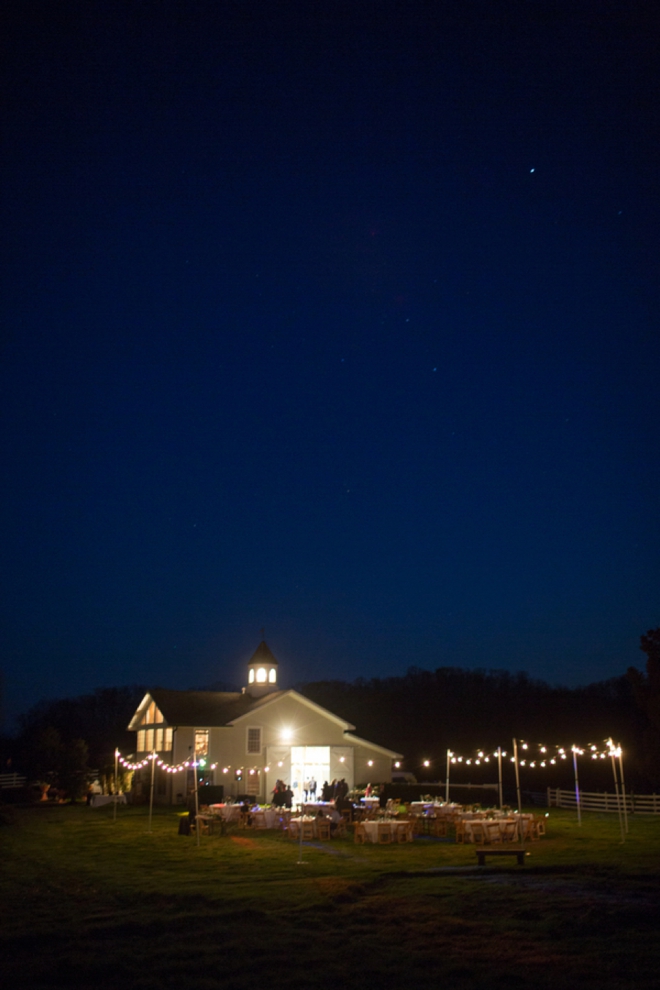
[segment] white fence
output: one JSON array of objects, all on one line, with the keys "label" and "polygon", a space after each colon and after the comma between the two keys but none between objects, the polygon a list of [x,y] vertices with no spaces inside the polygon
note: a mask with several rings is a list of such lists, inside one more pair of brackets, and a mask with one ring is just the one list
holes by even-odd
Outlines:
[{"label": "white fence", "polygon": [[22,788],[26,783],[26,777],[15,773],[9,774],[0,774],[0,789]]},{"label": "white fence", "polygon": [[[623,808],[623,794],[618,800],[616,794],[601,792],[580,792],[580,806],[582,811],[619,812],[619,799]],[[638,795],[631,793],[625,793],[625,805],[627,812],[641,814],[660,814],[660,795]],[[547,795],[548,807],[557,807],[573,809],[577,809],[576,791],[547,788]]]}]

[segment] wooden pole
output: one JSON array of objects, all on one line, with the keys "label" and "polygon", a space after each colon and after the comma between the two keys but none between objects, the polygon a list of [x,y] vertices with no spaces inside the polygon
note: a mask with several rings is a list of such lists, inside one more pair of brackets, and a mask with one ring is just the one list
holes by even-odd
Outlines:
[{"label": "wooden pole", "polygon": [[524,848],[524,836],[525,828],[522,816],[522,808],[520,784],[517,739],[513,738],[514,759],[517,791],[518,811],[519,816],[518,823],[521,846]]},{"label": "wooden pole", "polygon": [[577,807],[578,825],[581,826],[581,809],[580,794],[578,778],[577,753],[577,746],[572,746],[573,758],[575,786],[576,801]]},{"label": "wooden pole", "polygon": [[446,803],[449,803],[449,787],[450,765],[451,751],[447,748],[446,774],[446,790],[445,799]]},{"label": "wooden pole", "polygon": [[621,842],[625,843],[625,833],[622,814],[620,790],[616,766],[616,752],[611,737],[608,742],[612,764],[615,790],[617,803],[617,807],[621,834]]},{"label": "wooden pole", "polygon": [[194,777],[195,812],[195,821],[196,841],[198,848],[200,845],[200,840],[201,824],[199,821],[199,810],[198,787],[198,782],[197,763],[193,755],[193,761],[192,761]]},{"label": "wooden pole", "polygon": [[629,831],[627,813],[627,806],[622,759],[622,749],[619,743],[618,748],[619,767],[623,799],[623,806],[625,829],[626,833]]},{"label": "wooden pole", "polygon": [[149,834],[152,830],[152,818],[153,808],[154,790],[155,776],[156,754],[154,750],[151,757],[152,763],[151,783],[150,792],[150,800],[149,823]]},{"label": "wooden pole", "polygon": [[115,757],[114,780],[114,800],[113,821],[116,822],[117,812],[118,788],[118,762],[119,750],[115,748]]}]

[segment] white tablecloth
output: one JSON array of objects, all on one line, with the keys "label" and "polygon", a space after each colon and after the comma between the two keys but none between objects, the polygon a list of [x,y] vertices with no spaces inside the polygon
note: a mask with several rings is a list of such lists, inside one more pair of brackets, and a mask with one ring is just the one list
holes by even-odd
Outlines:
[{"label": "white tablecloth", "polygon": [[237,804],[236,805],[214,804],[210,806],[211,812],[229,822],[238,821],[242,810],[242,806]]},{"label": "white tablecloth", "polygon": [[464,821],[465,842],[475,842],[475,830],[479,835],[483,829],[486,844],[502,841],[515,841],[518,837],[518,823],[516,818],[499,818],[491,820],[472,820]]},{"label": "white tablecloth", "polygon": [[[115,799],[115,796],[111,795],[94,794],[91,799],[90,806],[95,808],[114,803]],[[117,804],[127,804],[126,794],[119,794],[116,797]]]},{"label": "white tablecloth", "polygon": [[405,825],[407,822],[394,820],[384,822],[372,821],[366,821],[362,823],[368,841],[378,845],[378,828],[379,824],[384,824],[389,825],[392,843],[396,841],[396,830],[399,825]]},{"label": "white tablecloth", "polygon": [[266,829],[274,829],[280,827],[280,810],[269,808],[264,809],[260,808],[250,812],[253,819],[255,815],[263,816]]}]

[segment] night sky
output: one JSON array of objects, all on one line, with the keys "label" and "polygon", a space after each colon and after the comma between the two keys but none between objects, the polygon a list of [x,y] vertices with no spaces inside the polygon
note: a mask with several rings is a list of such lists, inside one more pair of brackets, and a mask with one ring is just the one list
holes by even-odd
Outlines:
[{"label": "night sky", "polygon": [[5,1],[3,19],[1,455],[2,459],[2,654],[6,721],[40,699],[84,694],[97,687],[140,683],[178,688],[244,684],[244,665],[264,634],[279,661],[283,687],[310,680],[399,675],[412,666],[523,670],[550,683],[585,684],[643,665],[638,636],[660,622],[660,433],[659,232],[660,8],[656,2],[468,2],[221,2]]}]

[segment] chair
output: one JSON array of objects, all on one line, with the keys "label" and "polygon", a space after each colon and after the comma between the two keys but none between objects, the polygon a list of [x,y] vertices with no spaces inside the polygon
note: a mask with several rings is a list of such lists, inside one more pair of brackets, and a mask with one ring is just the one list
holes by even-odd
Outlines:
[{"label": "chair", "polygon": [[259,829],[266,829],[267,827],[265,815],[264,811],[256,811],[252,813],[252,828],[256,830]]},{"label": "chair", "polygon": [[426,828],[426,823],[423,815],[417,813],[413,813],[411,820],[412,824],[415,834],[420,835],[425,834]]},{"label": "chair", "polygon": [[518,823],[514,821],[509,822],[505,821],[505,822],[500,823],[500,836],[502,842],[515,842],[518,838],[518,829],[517,827]]},{"label": "chair", "polygon": [[303,841],[308,840],[312,840],[316,837],[315,820],[311,820],[309,821],[303,821],[301,826],[302,830],[302,837]]},{"label": "chair", "polygon": [[447,821],[445,817],[436,816],[429,821],[430,833],[431,834],[437,837],[445,837],[447,834]]},{"label": "chair", "polygon": [[354,842],[357,844],[365,844],[367,840],[366,831],[364,825],[360,822],[356,822],[354,826]]},{"label": "chair", "polygon": [[545,822],[544,818],[539,816],[535,816],[532,821],[538,838],[539,837],[546,834]]},{"label": "chair", "polygon": [[[497,821],[490,822],[483,822],[482,824],[486,840],[490,846],[494,845],[497,842],[502,842],[503,838],[502,830],[503,826]],[[473,824],[473,831],[475,827]]]},{"label": "chair", "polygon": [[465,843],[465,823],[464,819],[456,819],[455,824],[455,841],[458,843]]},{"label": "chair", "polygon": [[[471,832],[472,842],[475,844],[485,844],[486,840],[486,829],[485,827],[488,823],[481,821],[473,820],[471,823]],[[499,827],[498,830],[498,837],[497,841],[499,841]]]},{"label": "chair", "polygon": [[300,825],[298,821],[290,820],[287,830],[287,834],[288,838],[295,840],[299,839],[300,835]]},{"label": "chair", "polygon": [[389,822],[377,822],[377,840],[378,844],[391,844],[392,840],[392,829]]},{"label": "chair", "polygon": [[197,815],[196,822],[192,821],[190,827],[191,831],[195,831],[196,825],[199,824],[200,834],[209,834],[210,830],[208,821],[201,815]]},{"label": "chair", "polygon": [[539,840],[540,834],[538,827],[538,820],[532,816],[528,817],[522,816],[518,822],[524,840],[535,841]]},{"label": "chair", "polygon": [[316,837],[320,840],[326,841],[331,839],[330,820],[317,820],[316,825]]},{"label": "chair", "polygon": [[352,808],[348,807],[342,809],[341,813],[342,817],[347,825],[350,825],[352,822]]},{"label": "chair", "polygon": [[411,823],[405,822],[398,822],[396,825],[395,834],[397,843],[405,843],[413,840],[412,831],[412,827]]}]

